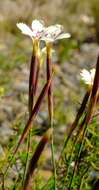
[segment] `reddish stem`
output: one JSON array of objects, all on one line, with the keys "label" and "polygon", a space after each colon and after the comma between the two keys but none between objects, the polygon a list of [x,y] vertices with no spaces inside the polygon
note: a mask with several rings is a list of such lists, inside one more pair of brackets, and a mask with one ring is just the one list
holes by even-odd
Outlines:
[{"label": "reddish stem", "polygon": [[30,117],[24,129],[20,139],[16,148],[14,152],[14,155],[16,153],[20,145],[26,137],[29,130],[32,126],[32,122],[36,116],[39,110],[43,100],[49,88],[52,78],[52,76],[50,79],[45,85],[41,92],[40,96],[39,96],[37,101],[33,109]]},{"label": "reddish stem", "polygon": [[26,180],[25,181],[23,190],[32,190],[32,182],[31,184],[33,174],[36,167],[38,161],[42,153],[47,142],[49,141],[51,133],[51,129],[49,129],[44,135],[38,145],[36,149],[34,154],[33,155],[29,165],[26,177]]}]

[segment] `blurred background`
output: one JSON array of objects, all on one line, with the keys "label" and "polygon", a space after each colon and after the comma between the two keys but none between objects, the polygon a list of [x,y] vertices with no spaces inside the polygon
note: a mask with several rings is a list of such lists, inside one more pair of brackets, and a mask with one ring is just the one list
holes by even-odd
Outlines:
[{"label": "blurred background", "polygon": [[[22,131],[23,129],[23,125],[19,126],[21,117],[25,121],[24,116],[27,112],[28,96],[28,88],[29,66],[31,57],[32,49],[32,45],[31,40],[27,37],[21,34],[21,33],[16,26],[16,22],[24,22],[30,26],[33,19],[39,19],[44,20],[46,25],[54,24],[58,23],[64,25],[64,32],[71,32],[71,39],[65,40],[61,40],[54,44],[54,47],[56,51],[55,55],[53,57],[53,61],[55,65],[56,71],[54,82],[54,98],[55,96],[54,105],[54,119],[56,134],[55,132],[56,155],[57,159],[59,155],[58,153],[63,144],[64,134],[70,125],[74,118],[76,112],[78,108],[84,94],[86,88],[81,81],[80,76],[80,71],[84,68],[89,69],[95,66],[99,50],[99,0],[82,0],[84,1],[76,0],[26,0],[0,0],[0,145],[0,153],[4,158],[2,162],[6,163],[5,162],[5,156],[7,152],[7,142],[11,143],[14,136],[19,129]],[[48,118],[46,105],[45,103],[42,110],[34,124],[40,126],[47,126],[47,118]],[[48,178],[51,174],[48,154],[50,151],[48,147],[45,153],[46,154],[42,161],[47,160],[47,165],[44,169],[40,168],[44,174],[44,178]],[[41,71],[41,76],[43,80],[44,75],[43,71]],[[40,139],[36,139],[37,142]]]},{"label": "blurred background", "polygon": [[51,1],[45,0],[35,0],[37,1],[31,0],[25,0],[24,2],[20,0],[3,0],[5,1],[0,1],[0,31],[6,30],[4,31],[9,32],[13,34],[17,31],[15,26],[17,21],[18,22],[23,21],[29,23],[35,18],[38,19],[44,19],[47,25],[48,24],[56,23],[60,23],[64,25],[65,29],[69,30],[78,40],[85,40],[85,38],[90,38],[94,39],[97,35],[97,41],[98,39],[99,28],[98,24],[99,10],[99,4],[98,0],[84,0],[81,2],[78,0],[55,0]]}]

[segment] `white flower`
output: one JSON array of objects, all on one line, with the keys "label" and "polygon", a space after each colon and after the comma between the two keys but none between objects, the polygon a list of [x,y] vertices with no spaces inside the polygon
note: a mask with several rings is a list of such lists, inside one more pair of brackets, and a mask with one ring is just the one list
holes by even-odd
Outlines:
[{"label": "white flower", "polygon": [[74,167],[75,163],[73,160],[70,165],[73,167]]},{"label": "white flower", "polygon": [[70,34],[68,33],[64,33],[63,30],[63,26],[58,24],[49,26],[50,27],[44,27],[44,25],[43,21],[35,20],[32,23],[31,29],[30,27],[29,27],[24,23],[17,23],[17,27],[21,30],[22,33],[29,36],[33,39],[35,38],[48,42],[53,42],[59,39],[68,38],[70,37]]},{"label": "white flower", "polygon": [[29,27],[24,23],[17,23],[17,27],[21,30],[22,33],[31,37],[32,38],[37,38],[37,39],[41,38],[43,32],[45,28],[43,22],[44,21],[34,20],[32,23],[31,29],[30,27]]},{"label": "white flower", "polygon": [[52,25],[48,27],[45,28],[43,35],[41,39],[42,40],[46,41],[47,42],[53,42],[59,39],[68,38],[70,37],[70,34],[68,33],[64,33],[63,30],[63,26],[58,24],[54,25]]},{"label": "white flower", "polygon": [[85,69],[82,70],[80,74],[82,78],[82,81],[83,79],[85,83],[89,85],[92,85],[94,80],[95,73],[95,69],[94,68],[92,69],[89,71],[88,71]]}]

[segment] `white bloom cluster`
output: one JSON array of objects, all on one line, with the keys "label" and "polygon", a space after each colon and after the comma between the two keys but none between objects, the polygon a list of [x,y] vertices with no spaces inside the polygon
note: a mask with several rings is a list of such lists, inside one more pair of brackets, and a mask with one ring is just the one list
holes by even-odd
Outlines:
[{"label": "white bloom cluster", "polygon": [[89,71],[85,69],[82,70],[80,74],[82,78],[82,79],[85,83],[89,85],[93,85],[94,78],[95,74],[95,69],[94,68]]},{"label": "white bloom cluster", "polygon": [[63,30],[63,26],[58,24],[49,26],[50,27],[46,27],[45,28],[44,23],[41,19],[41,21],[37,20],[34,20],[32,23],[31,28],[29,27],[24,23],[17,23],[17,27],[21,30],[22,33],[29,36],[33,39],[37,39],[42,40],[48,42],[54,42],[56,40],[65,38],[69,38],[70,36],[70,34],[68,33],[64,33]]}]

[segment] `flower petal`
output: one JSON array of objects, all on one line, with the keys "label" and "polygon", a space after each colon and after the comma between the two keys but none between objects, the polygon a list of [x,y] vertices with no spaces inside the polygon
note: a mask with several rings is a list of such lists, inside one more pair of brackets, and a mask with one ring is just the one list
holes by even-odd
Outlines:
[{"label": "flower petal", "polygon": [[49,42],[54,42],[54,39],[49,36],[49,37],[44,36],[44,37],[41,38],[42,41]]},{"label": "flower petal", "polygon": [[52,42],[59,39],[68,38],[70,37],[70,34],[68,33],[63,33],[63,26],[58,24],[54,25],[52,25],[46,28],[44,32],[43,39],[42,37],[43,40],[48,42]]},{"label": "flower petal", "polygon": [[45,34],[48,34],[53,36],[54,37],[55,37],[61,33],[62,33],[63,30],[63,26],[61,25],[55,24],[57,25],[52,25],[46,28],[45,30]]},{"label": "flower petal", "polygon": [[82,80],[84,80],[86,84],[91,84],[91,76],[90,72],[85,69],[83,69],[80,74],[82,78]]},{"label": "flower petal", "polygon": [[45,29],[45,32],[52,33],[54,33],[58,30],[60,33],[60,25],[52,25],[48,27]]},{"label": "flower petal", "polygon": [[56,40],[60,39],[69,38],[71,37],[70,33],[64,33],[60,34],[57,38],[56,36]]},{"label": "flower petal", "polygon": [[45,28],[42,38],[42,40],[46,41],[47,42],[54,42],[56,37],[58,36],[56,35],[60,33],[60,30],[58,30],[58,26],[56,25],[52,25],[50,26]]},{"label": "flower petal", "polygon": [[94,68],[90,70],[91,75],[91,79],[92,83],[93,83],[95,75],[95,70],[96,72],[95,68]]},{"label": "flower petal", "polygon": [[18,23],[16,24],[19,29],[20,29],[22,33],[31,37],[32,37],[33,34],[32,31],[26,24],[22,23]]},{"label": "flower petal", "polygon": [[42,32],[44,29],[44,22],[42,21],[37,20],[33,20],[32,25],[32,30],[38,32]]}]

